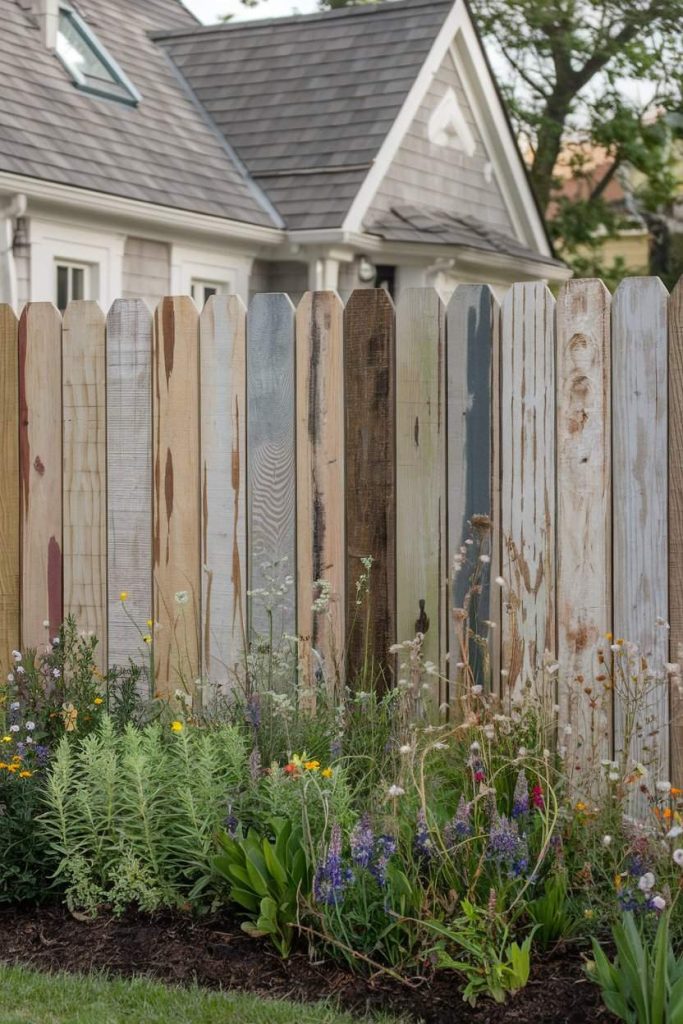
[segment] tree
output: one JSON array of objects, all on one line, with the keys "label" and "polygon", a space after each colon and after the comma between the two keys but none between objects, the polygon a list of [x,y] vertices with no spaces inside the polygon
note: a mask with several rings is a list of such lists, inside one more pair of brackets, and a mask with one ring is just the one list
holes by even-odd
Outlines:
[{"label": "tree", "polygon": [[[637,175],[639,203],[646,214],[669,202],[677,187],[672,148],[676,122],[666,114],[681,107],[683,0],[474,0],[474,15],[485,38],[495,48],[510,77],[503,76],[503,89],[518,135],[529,157],[530,178],[542,209],[552,214],[548,224],[563,253],[579,272],[605,272],[600,265],[600,244],[605,237],[614,236],[629,215],[614,209],[604,197],[611,180],[627,165]],[[558,177],[558,163],[566,155],[565,182]],[[598,163],[592,158],[596,148],[606,157]],[[566,175],[573,179],[574,189],[566,189]]]}]

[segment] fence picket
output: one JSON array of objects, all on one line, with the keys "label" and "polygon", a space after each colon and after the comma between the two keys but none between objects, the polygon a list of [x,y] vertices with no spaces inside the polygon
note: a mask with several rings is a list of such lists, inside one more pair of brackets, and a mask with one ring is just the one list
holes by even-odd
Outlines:
[{"label": "fence picket", "polygon": [[21,615],[21,639],[24,646],[40,647],[49,635],[54,637],[63,619],[62,562],[62,470],[61,317],[52,303],[29,303],[22,312],[19,325],[20,483],[21,555],[22,576]]},{"label": "fence picket", "polygon": [[[300,301],[296,315],[297,472],[297,565],[298,631],[300,636],[310,637],[312,662],[303,668],[306,676],[314,674],[320,656],[328,683],[341,678],[345,631],[344,439],[343,303],[335,292],[307,292]],[[330,586],[327,610],[317,612],[312,609],[322,592],[315,585],[320,579]]]},{"label": "fence picket", "polygon": [[[110,666],[127,664],[130,658],[139,658],[143,647],[139,630],[144,630],[153,613],[152,570],[152,317],[143,300],[117,299],[110,310],[107,319],[106,350],[107,478],[107,543],[108,650]],[[127,593],[125,611],[120,599],[121,592]]]},{"label": "fence picket", "polygon": [[594,678],[599,673],[595,652],[605,632],[611,629],[611,478],[610,295],[600,280],[576,280],[563,285],[557,301],[557,571],[558,657],[562,687],[559,722],[567,749],[567,764],[579,772],[591,771],[591,761],[610,757],[611,721],[611,698]]},{"label": "fence picket", "polygon": [[198,312],[190,297],[163,298],[155,313],[153,363],[154,524],[154,609],[159,628],[155,636],[154,653],[157,688],[170,692],[183,682],[190,687],[200,673],[199,634],[201,618],[200,551],[199,394]]},{"label": "fence picket", "polygon": [[96,302],[75,300],[64,313],[62,335],[63,457],[63,577],[65,615],[73,614],[81,630],[93,632],[99,640],[95,655],[100,672],[107,668],[107,556],[106,457],[105,358],[105,317]]},{"label": "fence picket", "polygon": [[[500,630],[500,589],[490,590],[491,581],[500,573],[498,504],[499,496],[494,485],[494,462],[498,457],[498,440],[494,432],[493,380],[498,355],[497,336],[498,305],[490,288],[485,285],[460,285],[454,292],[446,310],[447,352],[446,382],[447,430],[446,444],[447,484],[447,567],[450,579],[448,613],[449,656],[448,675],[452,683],[460,681],[462,673],[456,667],[465,654],[478,683],[487,667],[481,661],[479,648],[474,642],[465,647],[465,621],[453,613],[462,607],[472,579],[473,559],[467,558],[459,572],[453,573],[454,560],[471,537],[472,516],[489,517],[490,531],[483,528],[481,553],[491,558],[491,564],[481,563],[481,591],[469,620],[472,628],[489,637],[492,687],[499,690],[498,653]],[[487,620],[497,623],[493,630],[482,624]]]},{"label": "fence picket", "polygon": [[234,684],[238,666],[244,663],[246,648],[246,308],[238,297],[216,295],[209,299],[200,317],[200,372],[202,537],[202,676],[223,687]]},{"label": "fence picket", "polygon": [[672,678],[670,694],[671,714],[671,781],[676,788],[683,788],[683,695],[681,691],[683,683],[683,566],[683,277],[675,287],[670,298],[668,315],[669,343],[669,403],[668,458],[669,602],[670,635],[669,640],[669,662],[682,666]]},{"label": "fence picket", "polygon": [[[292,577],[294,582],[273,609],[273,625],[275,636],[296,634],[296,510],[295,367],[294,307],[286,294],[274,293],[256,295],[250,303],[247,321],[247,468],[248,479],[247,502],[247,526],[249,541],[248,570],[248,589],[272,591],[271,575]],[[249,631],[268,635],[270,623],[263,599],[258,597],[249,599]]]},{"label": "fence picket", "polygon": [[[612,306],[613,438],[613,583],[614,635],[639,644],[652,669],[661,672],[668,657],[668,630],[656,621],[668,619],[667,540],[667,293],[659,278],[633,278],[622,281],[615,293]],[[649,694],[629,752],[636,762],[646,762],[654,755],[655,746],[664,766],[668,759],[668,700],[664,687],[656,687]],[[627,707],[615,696],[615,750],[624,749]]]},{"label": "fence picket", "polygon": [[0,490],[0,668],[11,664],[11,651],[20,644],[20,535],[19,512],[19,420],[18,393],[18,321],[11,307],[0,303],[0,479],[2,483]]},{"label": "fence picket", "polygon": [[555,651],[555,449],[554,300],[543,282],[514,284],[506,295],[501,308],[501,408],[502,464],[501,509],[504,575],[510,587],[503,625],[503,659],[510,695],[517,695],[528,680],[535,678],[536,668],[546,651]]},{"label": "fence picket", "polygon": [[[345,466],[347,673],[349,679],[355,679],[368,658],[377,667],[387,663],[388,648],[396,639],[396,604],[395,464],[396,441],[395,376],[395,310],[387,291],[358,289],[351,294],[344,312]],[[373,560],[370,577],[369,613],[366,617],[367,599],[362,607],[358,605],[356,584],[364,573],[361,558],[370,556]]]},{"label": "fence picket", "polygon": [[[418,633],[424,634],[423,655],[443,671],[445,667],[447,590],[445,472],[445,324],[443,305],[436,292],[430,289],[405,289],[400,298],[397,309],[396,345],[397,465],[396,501],[397,573],[397,623],[399,640],[410,640]],[[446,696],[440,692],[433,695],[440,701]]]}]

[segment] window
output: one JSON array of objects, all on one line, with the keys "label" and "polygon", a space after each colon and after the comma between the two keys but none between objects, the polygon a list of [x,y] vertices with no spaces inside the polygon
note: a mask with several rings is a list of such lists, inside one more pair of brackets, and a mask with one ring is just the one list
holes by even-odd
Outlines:
[{"label": "window", "polygon": [[193,279],[191,283],[191,296],[200,309],[201,309],[211,296],[218,294],[225,294],[228,290],[225,282],[215,282],[197,279]]},{"label": "window", "polygon": [[61,6],[59,12],[56,53],[71,75],[76,86],[84,91],[134,105],[140,101],[141,96],[122,70],[104,48],[79,15],[68,6]]},{"label": "window", "polygon": [[91,268],[87,265],[82,265],[60,261],[56,265],[56,305],[62,314],[66,309],[70,301],[89,298],[90,280],[90,272]]}]

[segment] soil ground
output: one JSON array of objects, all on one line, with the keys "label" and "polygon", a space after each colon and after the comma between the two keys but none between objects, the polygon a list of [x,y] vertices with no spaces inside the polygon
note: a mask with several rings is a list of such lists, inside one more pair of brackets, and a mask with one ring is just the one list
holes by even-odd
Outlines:
[{"label": "soil ground", "polygon": [[285,962],[268,945],[245,936],[235,921],[223,915],[200,921],[178,914],[161,914],[152,918],[131,914],[117,920],[102,916],[92,923],[75,920],[64,908],[5,908],[0,911],[0,962],[25,965],[39,970],[104,971],[121,976],[142,975],[181,986],[195,982],[202,986],[245,991],[264,996],[312,1002],[329,998],[342,1008],[360,1013],[379,1009],[429,1024],[608,1024],[613,1019],[602,1007],[597,987],[586,981],[579,952],[568,948],[536,962],[529,985],[502,1007],[483,999],[474,1010],[462,1001],[453,977],[444,972],[432,982],[413,989],[384,976],[366,979],[330,962],[312,963],[305,953],[295,953]]}]

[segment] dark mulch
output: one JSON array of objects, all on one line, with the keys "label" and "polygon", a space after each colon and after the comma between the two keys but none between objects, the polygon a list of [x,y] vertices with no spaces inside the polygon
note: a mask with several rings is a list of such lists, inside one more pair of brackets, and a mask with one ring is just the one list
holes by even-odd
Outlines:
[{"label": "dark mulch", "polygon": [[183,985],[194,981],[209,988],[239,989],[265,996],[311,1001],[329,998],[345,1009],[357,1012],[377,1009],[406,1014],[427,1024],[584,1024],[589,1021],[606,1023],[612,1019],[601,1006],[597,988],[586,980],[578,953],[566,951],[537,962],[529,985],[503,1008],[483,1000],[474,1011],[462,1002],[452,976],[443,973],[430,984],[413,990],[385,976],[369,981],[331,963],[312,963],[302,952],[283,962],[268,946],[247,937],[232,920],[223,916],[200,922],[181,915],[164,914],[151,918],[133,915],[117,920],[101,917],[91,924],[77,921],[61,908],[29,909],[3,908],[0,912],[0,962],[30,966],[37,969],[82,972],[104,970],[121,976],[144,975],[169,983]]}]

